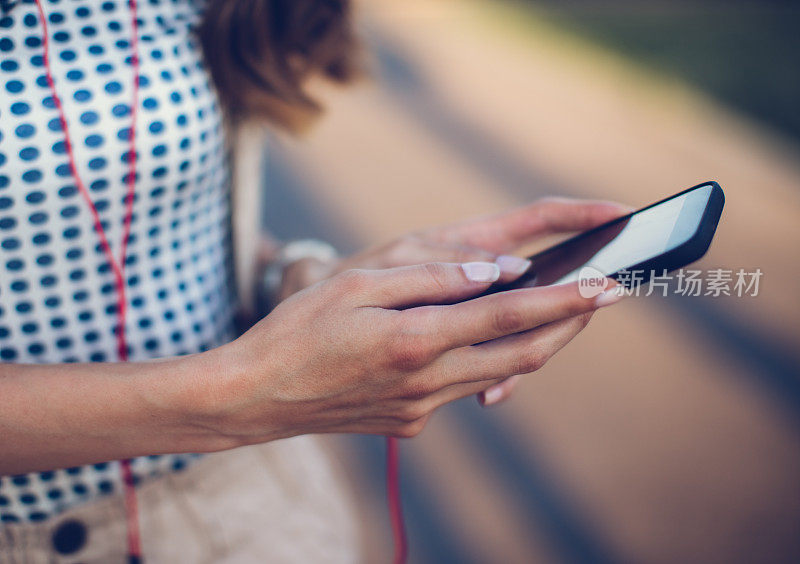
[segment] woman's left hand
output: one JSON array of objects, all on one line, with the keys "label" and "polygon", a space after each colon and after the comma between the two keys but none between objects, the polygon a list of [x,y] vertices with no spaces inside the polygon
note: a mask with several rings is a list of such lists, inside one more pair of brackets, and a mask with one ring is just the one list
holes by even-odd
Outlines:
[{"label": "woman's left hand", "polygon": [[[448,262],[461,263],[475,261],[497,262],[501,270],[501,282],[508,282],[520,276],[530,265],[529,261],[510,254],[521,247],[547,235],[587,230],[629,212],[630,208],[621,204],[611,202],[557,198],[548,198],[503,213],[475,218],[466,221],[409,234],[384,245],[374,247],[353,255],[325,263],[314,259],[304,259],[289,265],[285,270],[281,297],[284,298],[315,283],[349,269],[383,269],[434,262]],[[510,395],[519,377],[515,376],[490,387],[478,396],[480,402],[485,405],[498,403]]]}]

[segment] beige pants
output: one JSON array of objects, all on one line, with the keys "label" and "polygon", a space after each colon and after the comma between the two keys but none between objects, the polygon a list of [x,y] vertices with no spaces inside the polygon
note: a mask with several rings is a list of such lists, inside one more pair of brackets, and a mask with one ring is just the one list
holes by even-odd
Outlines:
[{"label": "beige pants", "polygon": [[[148,482],[137,490],[143,550],[145,563],[353,563],[359,561],[359,541],[354,517],[341,483],[336,478],[326,455],[313,437],[298,437],[268,444],[209,455],[190,466],[187,470]],[[0,564],[75,563],[121,563],[126,561],[126,532],[124,504],[121,496],[112,496],[68,511],[41,524],[12,524],[0,526]],[[88,535],[81,549],[66,557],[54,549],[52,539],[59,526],[71,520],[84,525]]]}]

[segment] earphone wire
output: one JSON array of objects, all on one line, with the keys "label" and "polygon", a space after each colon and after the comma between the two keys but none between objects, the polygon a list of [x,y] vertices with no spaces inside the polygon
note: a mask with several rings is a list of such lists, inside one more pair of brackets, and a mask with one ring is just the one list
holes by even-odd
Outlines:
[{"label": "earphone wire", "polygon": [[[110,265],[114,277],[117,296],[117,323],[116,330],[118,359],[123,362],[128,361],[128,352],[125,327],[127,310],[125,279],[125,267],[132,220],[135,195],[137,156],[136,151],[136,124],[138,112],[139,86],[138,9],[136,0],[128,0],[131,17],[131,56],[130,61],[133,77],[132,83],[131,126],[129,132],[129,147],[127,155],[129,169],[126,178],[125,210],[119,261],[115,257],[97,209],[79,172],[64,108],[55,86],[50,57],[48,25],[42,0],[35,0],[42,28],[43,59],[47,81],[65,138],[65,146],[73,178],[92,216],[93,226],[100,239],[102,249]],[[124,484],[128,555],[130,564],[142,563],[142,556],[135,485],[130,459],[120,461],[122,479]]]},{"label": "earphone wire", "polygon": [[397,439],[393,437],[386,437],[386,484],[387,502],[394,542],[394,551],[393,564],[403,564],[407,561],[408,546],[401,500],[401,490],[399,480],[399,456]]},{"label": "earphone wire", "polygon": [[[123,230],[119,261],[115,257],[97,209],[79,172],[63,105],[56,89],[50,60],[48,27],[42,0],[35,0],[42,27],[43,58],[48,86],[59,115],[60,124],[65,136],[65,145],[71,172],[78,188],[91,213],[94,228],[100,239],[102,249],[112,269],[118,301],[116,334],[119,361],[128,361],[128,353],[125,328],[127,309],[125,278],[125,268],[133,214],[135,195],[137,157],[135,145],[140,83],[139,74],[140,62],[138,44],[138,11],[137,0],[128,0],[131,17],[131,66],[133,75],[131,113],[131,126],[129,132],[129,149],[127,155],[129,168],[126,180],[125,211],[123,222]],[[406,563],[408,549],[400,493],[397,439],[387,436],[386,443],[387,450],[386,469],[387,499],[394,540],[394,564]],[[129,564],[142,563],[141,539],[139,527],[137,499],[130,459],[120,461],[121,473],[125,491],[125,502]]]}]

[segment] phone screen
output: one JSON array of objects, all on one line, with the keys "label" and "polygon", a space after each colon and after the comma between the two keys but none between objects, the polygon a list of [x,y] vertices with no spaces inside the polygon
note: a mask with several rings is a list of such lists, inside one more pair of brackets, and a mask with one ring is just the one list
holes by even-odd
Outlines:
[{"label": "phone screen", "polygon": [[511,285],[515,288],[565,283],[577,280],[581,269],[590,266],[604,276],[610,276],[660,255],[687,242],[698,230],[713,189],[713,185],[704,185],[613,221],[584,233],[531,257],[532,265],[528,272]]}]

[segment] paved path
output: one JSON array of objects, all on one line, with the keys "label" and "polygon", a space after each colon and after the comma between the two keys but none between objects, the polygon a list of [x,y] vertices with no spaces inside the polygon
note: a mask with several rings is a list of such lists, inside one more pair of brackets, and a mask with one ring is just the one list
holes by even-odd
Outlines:
[{"label": "paved path", "polygon": [[[282,236],[325,236],[350,249],[416,228],[502,209],[549,193],[616,199],[638,206],[709,178],[720,180],[728,197],[722,225],[703,268],[761,268],[764,274],[759,298],[638,298],[597,315],[589,329],[539,373],[525,379],[515,399],[499,409],[481,410],[471,399],[443,409],[419,438],[402,443],[404,483],[414,562],[787,562],[800,560],[800,356],[797,351],[800,317],[798,244],[800,240],[800,172],[798,150],[681,85],[659,78],[537,25],[468,2],[372,0],[364,5],[364,27],[375,59],[375,78],[350,91],[326,90],[330,114],[307,140],[274,144],[270,160],[266,221]],[[388,559],[388,526],[382,499],[381,440],[366,438],[335,443],[362,495],[371,563]]]}]

